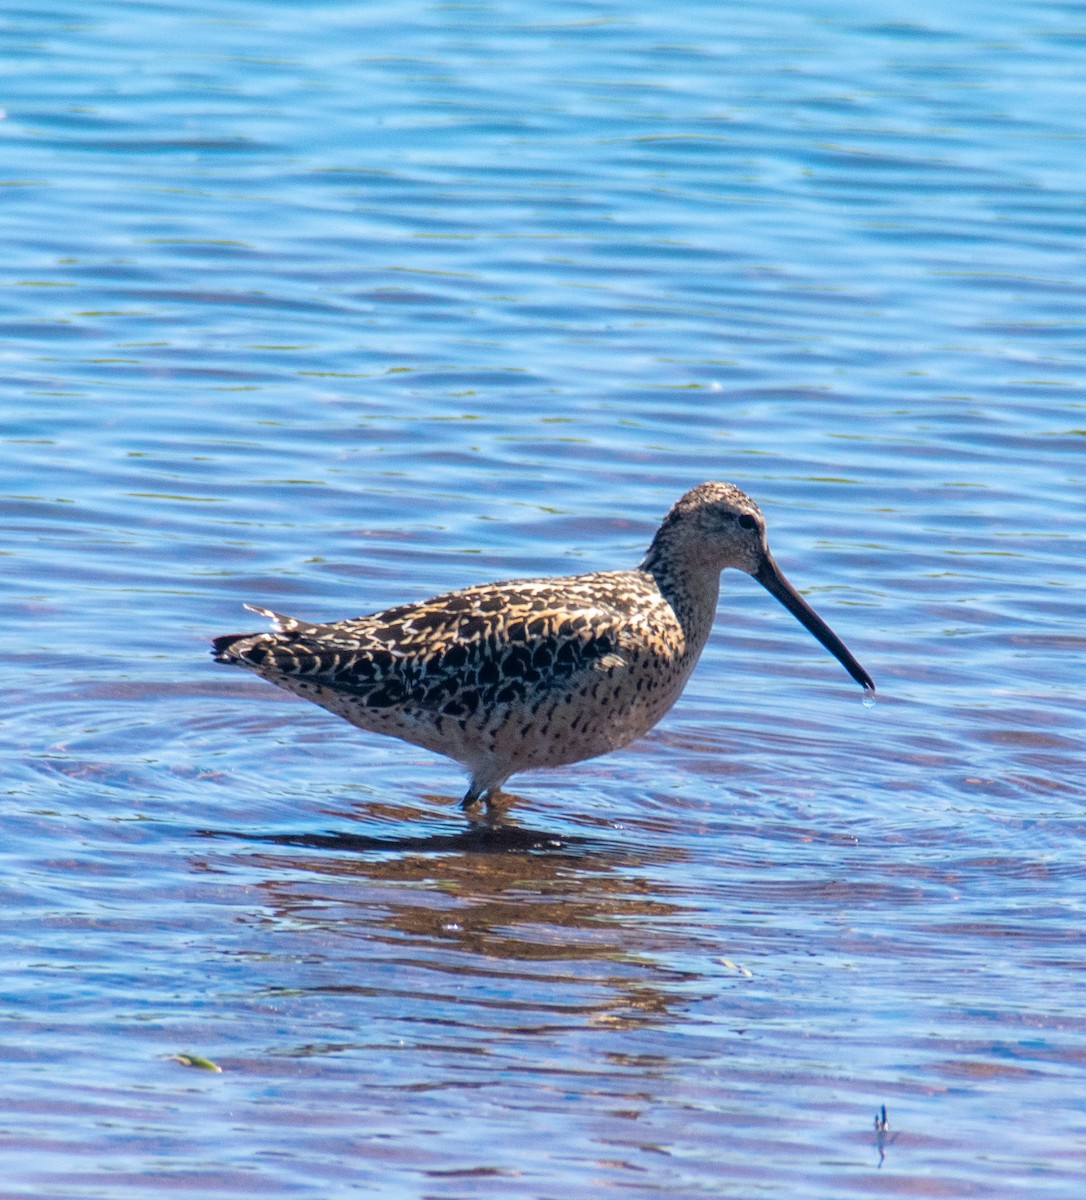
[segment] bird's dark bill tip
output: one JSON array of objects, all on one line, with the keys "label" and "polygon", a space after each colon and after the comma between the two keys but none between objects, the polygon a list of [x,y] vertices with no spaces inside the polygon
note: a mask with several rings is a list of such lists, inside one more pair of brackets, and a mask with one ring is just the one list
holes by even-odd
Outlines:
[{"label": "bird's dark bill tip", "polygon": [[846,651],[847,658],[835,654],[852,677],[863,688],[863,700],[865,704],[874,703],[877,689],[873,680],[866,670],[857,662],[853,656]]}]

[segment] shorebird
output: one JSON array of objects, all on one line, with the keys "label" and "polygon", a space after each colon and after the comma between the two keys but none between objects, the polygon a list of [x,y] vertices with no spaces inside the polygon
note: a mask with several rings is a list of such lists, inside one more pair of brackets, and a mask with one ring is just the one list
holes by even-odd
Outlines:
[{"label": "shorebird", "polygon": [[678,699],[698,660],[712,627],[723,569],[745,571],[781,602],[871,695],[876,685],[844,644],[786,579],[768,549],[763,516],[755,503],[734,484],[708,481],[685,493],[665,516],[639,567],[559,577],[521,579],[472,586],[423,601],[333,623],[311,623],[246,604],[273,623],[273,631],[215,637],[213,656],[218,662],[239,665],[369,731],[393,736],[453,759],[467,768],[472,779],[461,806],[492,800],[512,774],[574,763],[623,747],[653,727]]}]

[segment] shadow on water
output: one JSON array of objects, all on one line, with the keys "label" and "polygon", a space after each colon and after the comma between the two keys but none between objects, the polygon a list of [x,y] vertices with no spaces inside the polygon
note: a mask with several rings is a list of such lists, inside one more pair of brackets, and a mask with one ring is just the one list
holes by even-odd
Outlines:
[{"label": "shadow on water", "polygon": [[319,850],[343,854],[501,854],[553,853],[574,857],[594,852],[613,855],[617,847],[601,839],[529,829],[506,823],[477,822],[459,831],[424,834],[376,835],[346,832],[314,833],[258,833],[224,830],[199,830],[199,836],[237,839],[250,842]]},{"label": "shadow on water", "polygon": [[[355,806],[353,818],[360,826],[379,827],[380,832],[339,831],[266,833],[249,830],[205,829],[196,831],[200,837],[235,840],[356,856],[381,855],[557,855],[567,859],[595,860],[613,865],[666,861],[686,856],[675,847],[628,843],[620,829],[607,822],[599,822],[600,834],[527,828],[520,823],[518,802],[526,807],[529,802],[507,793],[497,807],[464,814],[457,808],[454,816],[445,810],[450,801],[446,796],[425,796],[439,811],[411,804],[369,801]],[[449,828],[452,819],[459,827]]]},{"label": "shadow on water", "polygon": [[[557,1016],[624,1024],[663,1020],[698,975],[667,964],[678,945],[688,952],[697,937],[679,916],[693,917],[685,897],[662,881],[654,868],[666,859],[682,859],[682,851],[598,836],[520,827],[501,813],[458,830],[366,832],[258,832],[203,830],[204,838],[236,840],[247,845],[232,860],[254,875],[280,937],[296,943],[310,969],[316,959],[328,963],[333,977],[319,982],[310,973],[288,985],[305,992],[362,988],[368,996],[388,991],[397,1009],[421,1016],[444,1004],[442,1021],[472,1023],[478,1007],[508,1009],[522,1027],[545,1026]],[[447,992],[447,979],[459,979],[455,1001]],[[394,971],[387,982],[376,962]]]}]

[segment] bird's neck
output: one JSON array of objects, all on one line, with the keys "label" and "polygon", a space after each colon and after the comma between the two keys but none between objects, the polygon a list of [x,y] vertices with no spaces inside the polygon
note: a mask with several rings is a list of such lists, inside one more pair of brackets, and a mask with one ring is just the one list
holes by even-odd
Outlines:
[{"label": "bird's neck", "polygon": [[639,569],[652,576],[660,593],[673,610],[682,628],[688,649],[697,658],[711,631],[719,595],[720,569],[709,568],[677,548],[661,545],[658,538],[650,547]]}]

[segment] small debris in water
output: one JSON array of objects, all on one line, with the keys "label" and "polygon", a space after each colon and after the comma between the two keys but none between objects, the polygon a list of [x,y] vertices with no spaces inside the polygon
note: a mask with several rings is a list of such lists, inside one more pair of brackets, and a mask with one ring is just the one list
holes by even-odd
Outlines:
[{"label": "small debris in water", "polygon": [[881,1168],[885,1159],[885,1149],[887,1137],[890,1130],[886,1107],[884,1103],[876,1113],[874,1119],[874,1128],[876,1136],[876,1144],[879,1154],[879,1167]]},{"label": "small debris in water", "polygon": [[221,1074],[222,1068],[208,1058],[198,1055],[186,1053],[182,1053],[168,1056],[171,1061],[175,1061],[185,1066]]},{"label": "small debris in water", "polygon": [[735,963],[729,959],[723,957],[718,960],[720,964],[746,978],[753,978],[753,973],[747,968]]}]

